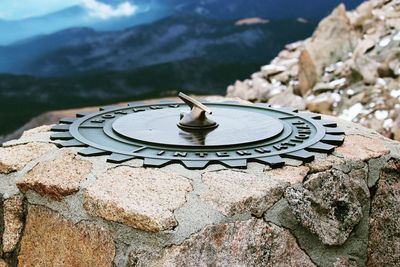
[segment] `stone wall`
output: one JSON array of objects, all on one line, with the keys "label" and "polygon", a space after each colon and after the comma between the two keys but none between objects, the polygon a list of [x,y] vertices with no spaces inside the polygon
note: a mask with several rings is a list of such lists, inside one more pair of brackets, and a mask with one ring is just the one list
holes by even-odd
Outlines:
[{"label": "stone wall", "polygon": [[25,132],[21,139],[8,142],[0,150],[0,266],[366,266],[400,266],[400,203],[400,144],[358,125],[340,120],[337,124],[346,131],[345,143],[331,155],[318,154],[313,162],[304,165],[296,160],[288,160],[285,167],[277,169],[251,162],[247,169],[228,169],[220,165],[212,165],[204,170],[188,170],[178,164],[157,169],[143,168],[141,160],[134,160],[118,165],[107,163],[105,157],[84,158],[76,154],[76,149],[59,149],[49,141],[49,127],[45,126]]}]

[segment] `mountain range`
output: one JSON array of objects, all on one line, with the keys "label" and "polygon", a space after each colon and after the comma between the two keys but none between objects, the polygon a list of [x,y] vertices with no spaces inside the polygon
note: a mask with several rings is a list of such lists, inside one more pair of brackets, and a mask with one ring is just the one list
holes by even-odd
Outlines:
[{"label": "mountain range", "polygon": [[[305,0],[301,1],[297,0],[283,0],[279,1],[271,0],[196,0],[137,0],[133,2],[137,8],[137,12],[131,16],[117,17],[105,20],[91,16],[85,8],[79,5],[70,7],[51,13],[36,17],[32,17],[20,20],[0,20],[0,45],[8,45],[24,39],[39,35],[53,33],[60,30],[75,27],[89,27],[96,30],[108,31],[119,30],[136,25],[144,23],[150,23],[169,16],[181,13],[193,13],[210,18],[219,19],[237,19],[249,17],[261,17],[272,20],[293,18],[300,17],[317,20],[329,14],[330,11],[341,2],[345,3],[348,9],[356,7],[363,0],[333,0],[325,1]],[[122,0],[108,0],[107,4],[118,4]]]},{"label": "mountain range", "polygon": [[[72,28],[49,35],[37,37],[14,45],[0,48],[0,72],[38,76],[62,76],[97,71],[121,71],[159,64],[184,60],[191,58],[199,58],[221,62],[240,61],[254,61],[268,58],[288,41],[299,39],[312,30],[314,23],[301,23],[294,19],[274,21],[265,24],[236,26],[234,20],[226,20],[206,19],[198,15],[180,15],[163,19],[156,22],[126,29],[121,31],[105,32],[98,32],[88,28]],[[286,34],[292,29],[297,29],[292,34]]]}]

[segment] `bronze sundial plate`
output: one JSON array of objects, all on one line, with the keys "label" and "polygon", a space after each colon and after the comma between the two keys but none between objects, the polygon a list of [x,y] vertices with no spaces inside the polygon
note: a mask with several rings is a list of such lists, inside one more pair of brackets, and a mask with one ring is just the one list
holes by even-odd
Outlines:
[{"label": "bronze sundial plate", "polygon": [[189,122],[186,128],[182,121],[191,121],[186,118],[195,112],[192,106],[192,110],[182,102],[163,102],[156,105],[152,105],[140,103],[132,103],[126,106],[120,106],[101,108],[99,112],[81,114],[77,114],[77,118],[69,119],[63,119],[52,130],[56,132],[51,136],[52,140],[57,140],[59,147],[84,147],[78,154],[85,156],[109,155],[107,161],[115,163],[120,163],[136,158],[143,159],[145,166],[159,167],[172,163],[180,163],[190,169],[201,169],[212,163],[217,163],[232,167],[246,167],[248,162],[259,162],[275,167],[283,166],[285,162],[282,158],[291,158],[310,163],[314,158],[312,152],[329,153],[344,142],[344,133],[335,123],[323,120],[318,114],[308,113],[300,113],[292,109],[277,109],[264,104],[246,105],[234,102],[215,103],[209,102],[202,102],[213,114],[205,116],[203,110],[209,112],[202,106],[199,115],[203,120],[200,127],[192,127]]}]

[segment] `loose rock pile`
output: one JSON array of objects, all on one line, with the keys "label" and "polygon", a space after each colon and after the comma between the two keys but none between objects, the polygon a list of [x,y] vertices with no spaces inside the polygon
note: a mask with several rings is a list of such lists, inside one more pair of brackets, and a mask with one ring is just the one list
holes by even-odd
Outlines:
[{"label": "loose rock pile", "polygon": [[253,74],[249,80],[239,81],[227,88],[227,95],[231,97],[239,97],[246,100],[264,102],[280,106],[292,106],[298,109],[308,109],[314,112],[335,115],[347,120],[360,123],[375,130],[388,137],[400,140],[400,1],[394,0],[372,0],[362,4],[354,11],[346,12],[344,5],[340,5],[326,18],[322,20],[311,38],[287,45],[271,63],[262,67],[260,71]]}]

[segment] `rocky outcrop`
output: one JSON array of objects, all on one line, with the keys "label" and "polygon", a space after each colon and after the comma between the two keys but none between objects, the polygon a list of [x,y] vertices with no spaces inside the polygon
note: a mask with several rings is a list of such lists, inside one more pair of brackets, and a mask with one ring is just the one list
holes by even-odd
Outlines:
[{"label": "rocky outcrop", "polygon": [[400,12],[397,1],[371,0],[365,2],[355,10],[346,12],[343,5],[338,6],[329,17],[322,20],[312,36],[308,39],[287,45],[270,64],[262,67],[260,71],[252,74],[250,79],[239,81],[227,88],[227,96],[236,96],[247,100],[265,102],[279,106],[291,105],[298,109],[308,109],[314,112],[335,115],[347,120],[360,123],[365,126],[376,130],[387,137],[400,140],[400,24]]},{"label": "rocky outcrop", "polygon": [[348,174],[341,171],[333,169],[333,170],[310,175],[304,184],[288,188],[285,195],[294,214],[303,225],[318,236],[325,245],[342,245],[348,238],[350,234],[363,217],[363,207],[368,206],[369,196],[369,192],[366,181],[366,175],[365,170],[353,170]]},{"label": "rocky outcrop", "polygon": [[373,199],[372,204],[370,222],[370,229],[368,255],[368,259],[367,266],[396,266],[400,265],[400,181],[400,160],[391,160],[381,171],[376,194]]},{"label": "rocky outcrop", "polygon": [[309,90],[320,80],[324,68],[329,65],[348,55],[354,48],[356,41],[356,33],[353,28],[347,15],[346,10],[343,4],[341,4],[333,11],[331,15],[321,21],[310,40],[306,41],[299,57],[299,89],[302,95],[306,95]]}]

